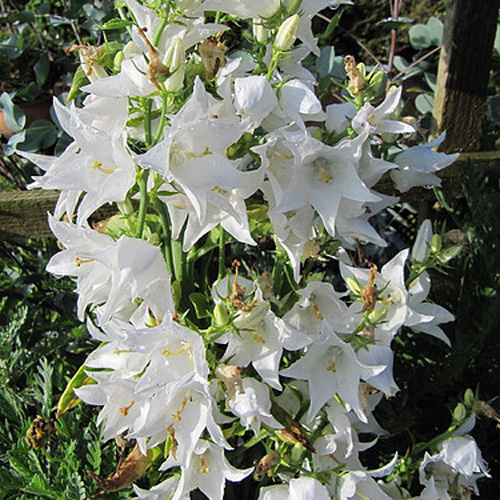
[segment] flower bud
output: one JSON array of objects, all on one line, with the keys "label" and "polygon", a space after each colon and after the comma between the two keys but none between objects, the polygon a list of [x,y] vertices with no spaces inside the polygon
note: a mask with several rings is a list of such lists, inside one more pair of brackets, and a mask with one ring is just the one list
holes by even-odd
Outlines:
[{"label": "flower bud", "polygon": [[276,36],[274,44],[274,49],[281,51],[286,51],[290,50],[296,40],[299,26],[300,18],[299,14],[294,14],[294,15],[286,19],[281,25]]},{"label": "flower bud", "polygon": [[350,290],[355,296],[359,296],[361,295],[362,287],[358,280],[355,278],[351,277],[347,277],[345,280],[347,285]]},{"label": "flower bud", "polygon": [[253,19],[252,29],[253,31],[253,35],[257,43],[264,44],[266,43],[269,37],[268,30],[263,24],[261,19],[259,18],[255,18],[257,19]]},{"label": "flower bud", "polygon": [[426,262],[429,256],[429,249],[433,234],[431,221],[427,218],[422,224],[417,234],[413,248],[411,254],[412,258],[417,261],[422,263]]},{"label": "flower bud", "polygon": [[290,16],[295,14],[298,13],[299,10],[302,4],[302,0],[290,0],[290,2],[288,6],[287,13]]},{"label": "flower bud", "polygon": [[440,235],[436,234],[434,234],[431,239],[430,248],[431,252],[438,252],[441,250],[442,246],[442,241]]},{"label": "flower bud", "polygon": [[184,63],[185,55],[182,40],[177,37],[170,46],[165,54],[164,63],[169,69],[169,75],[165,82],[165,88],[167,91],[174,92],[179,90],[182,88],[184,77]]},{"label": "flower bud", "polygon": [[465,391],[464,396],[464,400],[465,404],[469,406],[473,406],[475,401],[475,396],[473,391],[469,388]]},{"label": "flower bud", "polygon": [[371,323],[376,324],[380,323],[386,319],[388,313],[388,309],[385,307],[381,307],[369,313],[369,319]]},{"label": "flower bud", "polygon": [[453,412],[453,419],[457,422],[459,422],[464,421],[467,415],[467,411],[463,403],[458,403]]},{"label": "flower bud", "polygon": [[118,73],[121,69],[121,65],[124,59],[125,59],[125,55],[123,51],[118,51],[115,55],[113,62],[113,70]]},{"label": "flower bud", "polygon": [[452,246],[447,248],[443,251],[441,253],[439,256],[439,260],[442,264],[446,264],[447,263],[453,259],[462,251],[463,247],[463,245],[454,245]]},{"label": "flower bud", "polygon": [[222,304],[216,304],[213,311],[215,323],[219,326],[223,326],[227,324],[228,322],[228,313],[226,307]]}]

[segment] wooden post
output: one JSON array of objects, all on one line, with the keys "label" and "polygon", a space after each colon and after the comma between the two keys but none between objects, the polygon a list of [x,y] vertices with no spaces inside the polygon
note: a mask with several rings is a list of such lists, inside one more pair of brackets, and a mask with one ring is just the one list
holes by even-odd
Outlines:
[{"label": "wooden post", "polygon": [[[0,240],[14,241],[29,238],[46,238],[52,236],[48,223],[48,213],[53,213],[59,194],[59,192],[54,190],[34,190],[27,191],[0,192]],[[105,219],[118,212],[115,205],[107,204],[95,212],[91,219],[97,221]]]},{"label": "wooden post", "polygon": [[434,114],[438,131],[446,130],[447,136],[440,149],[447,152],[469,152],[478,150],[486,100],[486,94],[493,46],[497,23],[500,0],[448,0],[446,17],[444,27],[443,46],[439,63],[438,78],[434,107]]}]

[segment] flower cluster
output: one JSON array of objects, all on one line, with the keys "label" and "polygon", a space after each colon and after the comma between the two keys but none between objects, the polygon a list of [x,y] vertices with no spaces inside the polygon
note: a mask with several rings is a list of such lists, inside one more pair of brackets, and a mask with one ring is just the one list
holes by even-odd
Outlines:
[{"label": "flower cluster", "polygon": [[[240,482],[252,474],[260,499],[408,499],[397,471],[401,460],[396,453],[387,465],[373,471],[363,465],[362,456],[385,432],[373,413],[381,399],[395,394],[392,341],[404,328],[430,335],[450,344],[440,325],[452,321],[451,313],[428,300],[430,279],[426,270],[432,259],[432,231],[426,222],[411,253],[404,249],[382,267],[358,268],[345,251],[363,243],[386,245],[369,220],[397,200],[377,191],[377,183],[387,172],[398,191],[440,183],[435,173],[456,158],[432,150],[440,141],[410,147],[403,142],[416,131],[398,118],[402,88],[390,88],[382,99],[383,74],[364,75],[349,58],[351,80],[344,103],[323,106],[316,94],[316,77],[303,61],[320,53],[311,29],[311,18],[323,8],[336,7],[340,0],[253,0],[181,0],[155,3],[155,9],[133,0],[122,0],[121,16],[107,27],[127,27],[129,37],[109,58],[81,59],[89,82],[81,89],[87,94],[80,106],[55,103],[56,118],[73,141],[58,158],[23,153],[46,172],[32,186],[62,190],[50,226],[64,248],[49,262],[48,271],[76,279],[79,315],[99,345],[83,366],[93,383],[72,388],[83,402],[101,407],[99,418],[106,440],[120,436],[135,443],[148,464],[164,472],[164,480],[147,491],[134,487],[138,499],[186,499],[197,488],[212,500],[222,500],[227,481]],[[453,432],[420,459],[421,499],[449,498],[457,488],[470,489],[486,471],[472,437]],[[262,236],[275,241],[274,258],[268,257],[272,274],[257,262],[245,278],[239,261],[231,272],[224,254],[231,244],[254,246]],[[302,264],[327,258],[339,264],[338,289]],[[113,201],[121,213],[92,227],[88,219],[98,208]],[[246,25],[245,43],[232,48],[228,31]]]}]

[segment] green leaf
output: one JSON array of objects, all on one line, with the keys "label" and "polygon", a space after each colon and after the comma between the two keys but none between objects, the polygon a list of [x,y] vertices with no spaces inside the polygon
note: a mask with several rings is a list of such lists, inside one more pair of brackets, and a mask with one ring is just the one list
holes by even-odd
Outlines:
[{"label": "green leaf", "polygon": [[80,91],[80,87],[90,82],[89,81],[87,76],[81,64],[76,71],[73,78],[69,92],[67,97],[66,102],[71,102],[78,95]]},{"label": "green leaf", "polygon": [[417,24],[412,27],[409,31],[409,35],[410,43],[412,47],[419,50],[426,49],[431,46],[431,35],[430,31],[426,25],[421,24]]},{"label": "green leaf", "polygon": [[8,141],[3,148],[3,152],[6,156],[10,156],[16,152],[18,144],[24,143],[26,136],[26,129],[20,132],[11,136]]},{"label": "green leaf", "polygon": [[195,292],[189,295],[189,298],[194,307],[196,315],[198,319],[209,317],[208,311],[209,307],[207,299],[205,295],[201,293]]},{"label": "green leaf", "polygon": [[23,88],[16,92],[16,97],[24,100],[30,102],[34,101],[40,94],[42,92],[38,84],[32,81],[25,86]]},{"label": "green leaf", "polygon": [[103,30],[109,30],[122,29],[126,27],[135,24],[131,21],[127,20],[118,18],[115,18],[108,21],[101,26],[99,27]]},{"label": "green leaf", "polygon": [[320,55],[316,62],[316,68],[319,76],[323,77],[327,76],[333,71],[335,63],[335,51],[333,46],[329,46],[321,48]]},{"label": "green leaf", "polygon": [[43,86],[47,80],[50,68],[50,64],[48,58],[44,56],[38,60],[35,64],[33,68],[35,73],[36,82],[37,82],[39,86]]},{"label": "green leaf", "polygon": [[13,469],[20,473],[23,477],[30,477],[32,476],[32,472],[28,466],[22,461],[17,457],[13,455],[12,455],[10,456],[9,457],[9,462]]},{"label": "green leaf", "polygon": [[394,66],[398,71],[402,71],[406,69],[409,65],[410,64],[404,57],[397,55],[396,55],[393,62]]},{"label": "green leaf", "polygon": [[500,53],[500,24],[497,24],[497,28],[494,43],[494,50],[498,53]]},{"label": "green leaf", "polygon": [[8,39],[0,43],[0,51],[6,54],[8,58],[13,59],[19,57],[22,53],[22,43],[19,47],[20,38],[18,34],[13,33]]},{"label": "green leaf", "polygon": [[425,74],[424,74],[426,82],[432,91],[435,92],[437,83],[437,75],[433,73],[425,72]]},{"label": "green leaf", "polygon": [[417,96],[415,100],[415,105],[420,114],[425,115],[423,114],[432,113],[433,107],[434,99],[432,95],[428,93],[424,93]]},{"label": "green leaf", "polygon": [[18,12],[13,12],[9,13],[5,19],[5,21],[13,22],[26,23],[35,21],[36,17],[35,17],[34,13],[24,10],[26,11]]},{"label": "green leaf", "polygon": [[14,393],[9,387],[5,386],[0,389],[0,406],[2,414],[2,417],[6,418],[12,421],[13,423],[22,425],[24,418],[19,400],[19,396]]},{"label": "green leaf", "polygon": [[50,120],[37,120],[30,125],[29,129],[25,130],[25,137],[24,141],[19,143],[17,149],[28,152],[36,152],[51,147],[57,140],[58,129]]},{"label": "green leaf", "polygon": [[23,129],[26,122],[26,118],[24,114],[20,108],[14,104],[9,94],[5,92],[0,96],[0,108],[4,113],[4,119],[5,123],[9,129],[15,132],[19,132]]},{"label": "green leaf", "polygon": [[492,124],[496,125],[500,124],[500,96],[490,96],[487,101],[487,107],[488,117]]},{"label": "green leaf", "polygon": [[391,28],[391,29],[406,25],[413,23],[413,19],[412,19],[408,17],[398,17],[398,19],[395,19],[391,17],[389,17],[377,23],[380,25]]},{"label": "green leaf", "polygon": [[39,475],[35,475],[30,482],[30,483],[22,488],[22,491],[36,495],[40,495],[44,497],[51,498],[57,498],[57,494],[53,493],[50,486],[43,477]]},{"label": "green leaf", "polygon": [[317,37],[321,40],[324,40],[330,37],[338,25],[340,20],[341,14],[341,12],[338,12],[330,21],[325,31]]},{"label": "green leaf", "polygon": [[436,17],[432,17],[427,21],[426,25],[429,31],[431,38],[431,45],[439,46],[442,42],[443,34],[443,22]]},{"label": "green leaf", "polygon": [[96,383],[85,373],[88,368],[84,365],[82,365],[73,376],[68,383],[59,400],[57,407],[57,412],[56,417],[57,419],[80,403],[80,399],[74,394],[74,390],[88,384]]}]

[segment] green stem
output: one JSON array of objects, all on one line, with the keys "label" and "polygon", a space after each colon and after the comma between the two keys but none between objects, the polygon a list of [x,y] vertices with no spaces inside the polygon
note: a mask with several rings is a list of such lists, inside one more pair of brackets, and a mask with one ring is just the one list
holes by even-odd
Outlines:
[{"label": "green stem", "polygon": [[448,438],[454,435],[457,428],[457,425],[451,425],[447,430],[425,443],[420,443],[415,446],[412,451],[412,456],[420,453],[426,449],[429,449]]},{"label": "green stem", "polygon": [[225,262],[226,256],[225,248],[226,242],[225,233],[224,229],[220,226],[219,246],[218,269],[218,279],[221,280],[225,276],[226,270]]},{"label": "green stem", "polygon": [[145,139],[146,145],[149,149],[152,141],[151,120],[152,122],[152,100],[146,99],[144,103],[144,121]]},{"label": "green stem", "polygon": [[270,80],[272,79],[273,73],[277,66],[279,61],[280,53],[276,51],[273,55],[271,60],[269,66],[267,74],[267,79]]},{"label": "green stem", "polygon": [[172,253],[171,244],[171,238],[170,221],[169,217],[168,212],[165,205],[162,201],[157,198],[153,199],[153,204],[155,209],[159,215],[160,219],[160,223],[164,236],[164,254],[168,271],[174,280],[174,270]]},{"label": "green stem", "polygon": [[173,264],[176,282],[177,281],[182,284],[184,277],[184,253],[182,249],[182,243],[181,238],[177,240],[171,240],[171,248],[173,260]]},{"label": "green stem", "polygon": [[167,93],[162,93],[162,107],[160,117],[159,125],[152,143],[152,146],[156,145],[160,140],[166,121],[166,116],[167,110],[169,106],[169,97]]},{"label": "green stem", "polygon": [[161,36],[169,20],[167,15],[163,19],[162,17],[161,23],[156,32],[153,40],[153,44],[154,46],[158,46],[159,42],[160,42]]},{"label": "green stem", "polygon": [[140,195],[140,201],[138,219],[136,230],[136,237],[140,239],[142,238],[149,201],[149,198],[147,190],[147,183],[149,174],[149,170],[143,170],[139,172],[138,180]]}]

